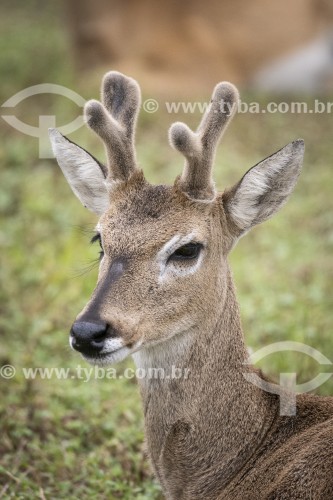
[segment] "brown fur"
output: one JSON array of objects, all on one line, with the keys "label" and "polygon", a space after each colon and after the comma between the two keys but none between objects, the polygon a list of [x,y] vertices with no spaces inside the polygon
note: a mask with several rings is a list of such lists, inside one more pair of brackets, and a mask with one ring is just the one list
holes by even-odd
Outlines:
[{"label": "brown fur", "polygon": [[[202,174],[202,189],[198,195],[197,175],[191,172],[190,147],[185,138],[193,138],[189,131],[179,139],[179,131],[188,130],[182,125],[176,127],[173,139],[188,160],[182,177],[172,186],[150,186],[136,166],[128,171],[121,182],[111,182],[109,187],[110,205],[99,221],[104,256],[100,268],[97,286],[90,301],[77,318],[81,321],[102,320],[112,327],[112,335],[122,339],[133,351],[140,343],[140,350],[133,355],[138,366],[163,367],[169,374],[172,366],[188,370],[188,377],[139,380],[143,403],[147,443],[152,466],[168,500],[226,499],[230,500],[297,499],[328,500],[333,497],[333,399],[306,395],[297,396],[297,416],[279,416],[279,396],[263,391],[245,379],[244,373],[256,369],[245,365],[247,355],[233,282],[227,259],[228,253],[239,237],[254,225],[270,217],[288,198],[299,174],[303,151],[303,141],[296,141],[251,169],[235,187],[216,196],[211,189],[211,162],[217,139],[225,123],[225,116],[222,124],[218,121],[207,139],[210,144],[209,161],[203,155],[202,143],[193,169],[208,168]],[[203,244],[203,261],[195,272],[181,275],[193,263],[179,262],[166,281],[158,280],[160,269],[156,256],[162,247],[177,234],[186,235],[195,231],[195,240]],[[114,141],[109,137],[108,147],[113,148]],[[118,174],[121,169],[109,165]]]}]

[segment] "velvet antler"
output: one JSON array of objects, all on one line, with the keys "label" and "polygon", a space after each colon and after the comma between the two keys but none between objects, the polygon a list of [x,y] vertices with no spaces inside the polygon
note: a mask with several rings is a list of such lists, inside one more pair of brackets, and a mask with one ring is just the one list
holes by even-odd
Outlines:
[{"label": "velvet antler", "polygon": [[88,125],[104,142],[106,149],[108,161],[109,177],[114,180],[126,181],[137,168],[134,144],[134,139],[136,122],[141,100],[141,94],[139,86],[136,81],[117,72],[113,71],[108,73],[104,76],[102,84],[101,97],[102,103],[95,100],[88,101],[85,107],[85,118]]},{"label": "velvet antler", "polygon": [[212,179],[212,169],[216,148],[219,140],[236,110],[239,97],[237,89],[231,84],[227,82],[222,82],[217,84],[213,92],[211,102],[202,119],[197,131],[193,132],[186,124],[179,122],[174,123],[169,130],[169,137],[171,145],[185,156],[185,166],[178,184],[181,190],[185,192],[190,198],[201,200],[210,200],[214,199],[215,193],[214,183]]}]

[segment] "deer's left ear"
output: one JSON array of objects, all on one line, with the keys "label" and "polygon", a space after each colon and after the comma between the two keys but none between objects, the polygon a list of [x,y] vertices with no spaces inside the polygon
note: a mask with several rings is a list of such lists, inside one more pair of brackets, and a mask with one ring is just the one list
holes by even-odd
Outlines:
[{"label": "deer's left ear", "polygon": [[269,218],[282,207],[289,197],[295,186],[301,169],[304,152],[304,141],[300,139],[289,144],[271,156],[267,158],[249,170],[239,182],[233,187],[223,193],[222,200],[228,223],[232,232],[236,238],[241,236],[255,225],[261,223]]},{"label": "deer's left ear", "polygon": [[105,167],[86,151],[65,137],[56,129],[49,129],[49,134],[52,146],[53,152],[61,169],[74,193],[85,207],[99,215],[105,212],[109,204],[109,197],[105,182],[107,171]]}]

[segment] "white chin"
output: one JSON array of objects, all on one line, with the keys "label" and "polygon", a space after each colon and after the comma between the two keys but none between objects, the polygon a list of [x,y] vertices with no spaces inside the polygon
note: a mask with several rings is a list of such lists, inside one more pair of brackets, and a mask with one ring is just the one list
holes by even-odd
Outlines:
[{"label": "white chin", "polygon": [[127,347],[123,347],[115,351],[107,353],[102,353],[94,357],[89,356],[85,355],[82,355],[85,360],[91,364],[94,365],[104,366],[120,362],[128,356],[132,351]]}]

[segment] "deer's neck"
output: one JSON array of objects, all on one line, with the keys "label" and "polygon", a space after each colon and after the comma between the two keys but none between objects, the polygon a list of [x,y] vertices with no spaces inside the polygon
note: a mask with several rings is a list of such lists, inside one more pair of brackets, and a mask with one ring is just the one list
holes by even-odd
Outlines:
[{"label": "deer's neck", "polygon": [[[248,382],[243,375],[246,369],[247,353],[243,338],[238,307],[230,275],[225,301],[216,313],[215,322],[208,331],[206,325],[201,325],[167,342],[136,354],[135,359],[136,365],[146,370],[147,377],[139,381],[143,400],[148,448],[155,470],[162,483],[166,468],[172,468],[172,455],[176,461],[177,450],[182,449],[181,453],[186,453],[193,466],[198,459],[198,470],[202,470],[202,463],[207,468],[205,478],[207,482],[207,474],[219,474],[220,486],[227,483],[252,455],[270,427],[275,413],[275,406],[270,396]],[[177,449],[177,439],[182,441],[182,447]],[[182,462],[178,456],[177,469]],[[155,369],[149,376],[149,368]],[[169,463],[167,453],[171,454]],[[183,465],[186,469],[187,458]]]}]

